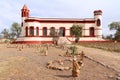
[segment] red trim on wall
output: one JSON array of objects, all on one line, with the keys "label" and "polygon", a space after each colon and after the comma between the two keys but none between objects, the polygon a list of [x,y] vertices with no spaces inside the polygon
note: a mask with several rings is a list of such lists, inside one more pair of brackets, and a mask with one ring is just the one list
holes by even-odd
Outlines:
[{"label": "red trim on wall", "polygon": [[[103,30],[100,28],[96,28],[93,30]],[[90,30],[88,29],[81,29],[84,30]],[[67,29],[65,30],[69,30],[71,29]]]},{"label": "red trim on wall", "polygon": [[85,37],[92,37],[103,36],[101,35],[96,35],[92,36],[82,36]]},{"label": "red trim on wall", "polygon": [[48,43],[52,44],[54,42],[52,41],[16,41],[11,43],[16,44],[37,44]]},{"label": "red trim on wall", "polygon": [[78,41],[81,42],[109,42],[109,40],[105,40],[101,41],[97,40],[95,41]]},{"label": "red trim on wall", "polygon": [[44,37],[48,38],[52,36],[21,36],[24,37]]},{"label": "red trim on wall", "polygon": [[25,22],[34,22],[47,23],[95,23],[95,20],[87,21],[88,20],[84,21],[74,21],[64,20],[60,19],[62,20],[43,20],[31,19],[26,19]]},{"label": "red trim on wall", "polygon": [[[103,30],[100,28],[101,29],[97,28],[94,28],[94,30]],[[84,30],[90,30],[88,29],[81,29]]]},{"label": "red trim on wall", "polygon": [[[15,41],[17,42],[12,42],[12,44],[45,44],[46,43],[53,44],[53,41]],[[89,40],[87,41],[78,41],[81,42],[111,42],[109,40],[105,40],[101,41],[98,40],[94,41]],[[73,42],[74,44],[74,41],[70,41]]]},{"label": "red trim on wall", "polygon": [[103,30],[98,28],[96,29],[94,30]]}]

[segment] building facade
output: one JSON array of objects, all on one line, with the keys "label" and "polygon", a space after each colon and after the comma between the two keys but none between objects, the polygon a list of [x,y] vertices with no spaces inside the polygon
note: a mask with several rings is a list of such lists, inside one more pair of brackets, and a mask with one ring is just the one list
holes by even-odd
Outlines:
[{"label": "building facade", "polygon": [[51,38],[50,33],[51,29],[54,29],[59,32],[61,31],[61,33],[60,37],[64,37],[68,39],[68,40],[72,42],[75,38],[74,37],[71,33],[71,28],[73,24],[83,25],[81,26],[83,26],[82,31],[82,36],[79,41],[105,41],[102,38],[102,11],[100,10],[95,10],[94,13],[94,17],[92,18],[86,18],[82,19],[76,18],[42,18],[30,17],[30,11],[25,4],[21,10],[21,16],[22,20],[21,24],[22,30],[21,36],[16,40],[16,43],[43,43],[41,42],[48,43],[52,43],[52,36]]}]

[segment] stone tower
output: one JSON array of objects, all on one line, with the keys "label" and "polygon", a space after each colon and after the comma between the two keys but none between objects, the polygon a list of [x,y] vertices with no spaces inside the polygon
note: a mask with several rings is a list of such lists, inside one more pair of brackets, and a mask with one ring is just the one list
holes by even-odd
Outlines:
[{"label": "stone tower", "polygon": [[25,36],[25,19],[28,18],[29,18],[29,12],[30,12],[26,5],[25,4],[21,10],[21,19],[22,23],[21,21],[22,31],[22,35],[20,36]]},{"label": "stone tower", "polygon": [[102,38],[102,11],[100,10],[95,10],[94,13],[95,25],[95,36],[99,38]]}]

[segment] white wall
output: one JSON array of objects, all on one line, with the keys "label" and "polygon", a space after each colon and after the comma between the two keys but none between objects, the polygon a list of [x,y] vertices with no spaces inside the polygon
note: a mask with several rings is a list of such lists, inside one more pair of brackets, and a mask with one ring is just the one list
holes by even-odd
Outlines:
[{"label": "white wall", "polygon": [[84,36],[89,36],[90,31],[89,33],[89,31],[90,27],[94,27],[95,29],[95,24],[91,23],[86,23],[84,29],[84,33],[83,31],[84,35],[83,33]]},{"label": "white wall", "polygon": [[[101,23],[101,25],[100,26],[94,25],[96,26],[95,29],[96,29],[95,34],[96,36],[102,38],[102,20],[102,15],[95,15],[94,17],[96,21],[95,24],[97,24],[97,20],[100,19]],[[101,35],[101,36],[99,36],[97,35]]]},{"label": "white wall", "polygon": [[[46,23],[32,22],[26,22],[24,26],[22,28],[22,36],[25,36],[25,29],[26,25],[29,29],[30,26],[34,26],[35,29],[34,34],[35,36],[36,34],[36,27],[39,27],[39,36],[42,36],[43,34],[42,29],[44,28],[42,27],[47,27],[48,31],[47,30],[47,34],[49,37],[50,29],[51,27],[55,27],[55,29],[59,29],[61,27],[65,27],[66,31],[65,35],[68,36],[70,36],[70,31],[69,31],[73,24],[74,23]],[[99,35],[102,34],[102,30],[98,30],[98,28],[101,29],[102,27],[103,26],[97,27],[96,28],[96,24],[92,23],[88,23],[82,24],[84,23],[80,23],[78,24],[83,25],[82,36],[89,36],[90,31],[89,33],[89,31],[90,27],[94,27],[95,29],[95,35]]]},{"label": "white wall", "polygon": [[[52,27],[56,27],[54,28],[59,30],[60,28],[61,27],[65,27],[66,32],[65,35],[68,36],[70,35],[69,29],[70,29],[71,26],[72,28],[73,23],[41,23],[40,27],[41,27],[42,30],[42,27],[47,27],[48,31],[47,35],[49,35],[50,31],[51,26]],[[41,35],[42,35],[42,34],[41,33]]]}]

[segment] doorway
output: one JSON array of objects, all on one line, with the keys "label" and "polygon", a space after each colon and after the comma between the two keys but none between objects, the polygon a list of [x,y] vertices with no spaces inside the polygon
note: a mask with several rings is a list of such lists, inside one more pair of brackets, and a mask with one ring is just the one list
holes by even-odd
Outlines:
[{"label": "doorway", "polygon": [[61,37],[64,37],[65,35],[65,29],[66,28],[62,27],[61,26],[60,31],[59,33]]},{"label": "doorway", "polygon": [[94,37],[95,36],[94,31],[94,27],[91,27],[89,31],[90,31],[90,37]]}]

